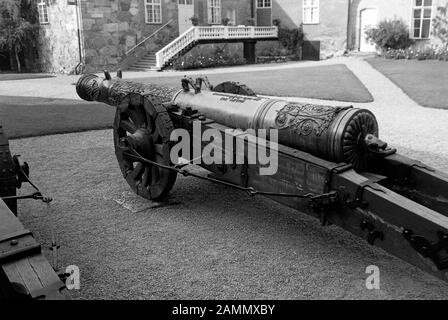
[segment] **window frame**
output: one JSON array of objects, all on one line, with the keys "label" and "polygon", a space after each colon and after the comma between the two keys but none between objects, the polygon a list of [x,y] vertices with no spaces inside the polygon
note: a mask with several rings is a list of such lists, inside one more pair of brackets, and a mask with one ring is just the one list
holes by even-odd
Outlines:
[{"label": "window frame", "polygon": [[[256,2],[256,8],[259,9],[268,9],[272,8],[272,0],[255,0]],[[259,5],[260,1],[262,4],[262,6]],[[268,4],[270,5],[267,5]]]},{"label": "window frame", "polygon": [[[163,20],[162,11],[162,0],[145,0],[145,23],[148,24],[162,24]],[[150,16],[148,13],[149,8],[147,7],[151,7],[153,21],[150,21]],[[157,21],[155,20],[157,7],[158,7],[159,14],[158,17],[161,18]],[[158,3],[155,2],[158,1]]]},{"label": "window frame", "polygon": [[45,25],[50,23],[49,21],[48,8],[46,0],[39,0],[37,3],[38,16],[40,25]]},{"label": "window frame", "polygon": [[[314,1],[312,0],[303,0],[302,3],[302,23],[305,25],[312,25],[319,24],[320,22],[320,1],[318,0],[314,0],[316,4],[312,5],[307,5],[305,4],[309,2],[307,1]],[[317,9],[317,14],[315,20],[316,21],[307,21],[307,17],[306,12],[307,10],[311,10],[312,11],[313,9]]]},{"label": "window frame", "polygon": [[[432,24],[434,16],[434,0],[431,0],[431,5],[427,6],[425,6],[425,0],[421,0],[422,4],[419,6],[416,5],[417,0],[412,0],[411,16],[410,23],[411,24],[410,29],[410,37],[411,39],[420,40],[427,40],[431,38],[431,32]],[[425,20],[429,20],[429,32],[427,37],[422,37],[423,27],[423,23]],[[420,20],[419,32],[419,36],[415,37],[415,20]],[[425,9],[429,9],[431,10],[431,14],[430,18],[424,18],[424,13]],[[421,14],[420,18],[415,18],[414,15],[416,10],[421,10]]]},{"label": "window frame", "polygon": [[[221,0],[207,0],[207,7],[208,19],[207,19],[209,24],[218,25],[222,23],[222,4]],[[213,15],[213,9],[218,9],[218,13],[216,16],[218,19],[218,21],[213,21],[214,16]],[[217,3],[220,5],[213,5]]]}]

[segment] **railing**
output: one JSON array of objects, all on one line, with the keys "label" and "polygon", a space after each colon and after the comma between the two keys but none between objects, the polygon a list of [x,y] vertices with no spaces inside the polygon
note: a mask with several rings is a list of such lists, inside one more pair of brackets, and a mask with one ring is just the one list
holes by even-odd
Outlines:
[{"label": "railing", "polygon": [[141,45],[145,43],[147,41],[153,37],[162,30],[174,21],[174,19],[172,19],[158,29],[150,35],[137,44],[129,50],[126,52],[126,56],[127,55],[133,51]]},{"label": "railing", "polygon": [[242,26],[208,26],[206,27],[200,26],[198,27],[192,27],[162,49],[156,53],[156,68],[162,68],[164,64],[189,45],[195,41],[206,40],[223,40],[227,39],[232,40],[243,39],[260,39],[271,38],[273,39],[278,37],[278,27],[264,27]]}]

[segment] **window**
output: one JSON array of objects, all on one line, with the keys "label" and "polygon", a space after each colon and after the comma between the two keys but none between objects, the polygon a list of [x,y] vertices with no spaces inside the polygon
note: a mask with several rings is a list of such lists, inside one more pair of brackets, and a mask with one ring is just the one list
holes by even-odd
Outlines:
[{"label": "window", "polygon": [[306,24],[318,24],[319,22],[319,0],[303,0],[303,23]]},{"label": "window", "polygon": [[193,0],[179,0],[178,3],[178,4],[183,5],[193,5]]},{"label": "window", "polygon": [[151,24],[158,24],[162,23],[162,13],[161,0],[145,0],[145,9],[146,23]]},{"label": "window", "polygon": [[257,8],[271,8],[271,0],[257,0]]},{"label": "window", "polygon": [[432,0],[414,0],[414,5],[412,15],[412,25],[411,29],[413,32],[411,37],[417,39],[424,39],[429,38],[430,34],[431,23],[432,17]]},{"label": "window", "polygon": [[44,0],[40,0],[37,4],[38,8],[38,12],[39,20],[40,24],[47,24],[49,23],[48,12],[48,8],[46,3]]},{"label": "window", "polygon": [[220,24],[221,22],[221,0],[208,0],[208,22],[211,24]]}]

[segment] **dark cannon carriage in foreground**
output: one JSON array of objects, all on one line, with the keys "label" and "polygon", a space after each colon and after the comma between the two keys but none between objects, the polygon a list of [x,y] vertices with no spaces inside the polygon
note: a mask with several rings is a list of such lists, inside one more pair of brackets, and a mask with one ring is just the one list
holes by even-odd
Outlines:
[{"label": "dark cannon carriage in foreground", "polygon": [[[30,171],[28,164],[22,160],[20,156],[12,154],[9,145],[9,141],[3,129],[0,125],[0,249],[0,300],[21,300],[36,299],[57,300],[66,298],[64,291],[65,287],[64,283],[43,254],[41,245],[36,241],[31,231],[26,229],[16,216],[18,211],[17,204],[18,200],[33,199],[49,204],[52,199],[43,195],[39,188],[29,179]],[[24,183],[28,183],[36,190],[32,193],[24,195],[16,193]]]},{"label": "dark cannon carriage in foreground", "polygon": [[[402,156],[378,138],[379,130],[375,116],[368,110],[354,108],[324,106],[295,103],[256,96],[250,89],[237,83],[228,82],[212,87],[206,78],[183,78],[181,88],[168,88],[152,84],[143,84],[122,80],[121,73],[114,79],[105,71],[105,79],[92,75],[81,76],[77,84],[77,91],[80,97],[88,101],[100,101],[117,108],[114,129],[115,152],[123,175],[130,186],[138,195],[154,201],[164,199],[173,186],[178,174],[215,182],[256,195],[263,195],[288,206],[317,217],[323,225],[335,224],[402,259],[446,281],[448,269],[448,175],[415,160]],[[278,129],[278,144],[266,142],[268,149],[278,151],[278,170],[273,176],[260,175],[261,163],[221,164],[199,164],[213,173],[212,177],[199,175],[186,169],[195,159],[191,156],[185,164],[174,163],[169,155],[174,143],[169,138],[174,129],[184,129],[193,134],[195,126],[202,130],[215,129],[225,138],[245,144],[244,158],[248,160],[250,151],[260,140],[230,129]],[[210,141],[202,143],[201,148],[209,145]]]}]

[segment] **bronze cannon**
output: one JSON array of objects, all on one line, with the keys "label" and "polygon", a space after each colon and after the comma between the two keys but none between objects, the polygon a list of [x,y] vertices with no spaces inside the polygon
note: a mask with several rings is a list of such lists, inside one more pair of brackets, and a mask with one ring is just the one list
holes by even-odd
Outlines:
[{"label": "bronze cannon", "polygon": [[[448,175],[418,161],[402,156],[380,139],[377,120],[370,111],[351,107],[337,107],[297,103],[258,96],[246,86],[229,81],[213,87],[206,78],[182,78],[179,88],[169,88],[153,84],[143,84],[112,77],[106,71],[104,78],[93,75],[82,75],[77,84],[77,93],[85,100],[103,102],[115,107],[114,137],[115,151],[123,175],[133,190],[142,197],[160,201],[166,197],[180,174],[214,182],[254,195],[263,195],[288,206],[317,217],[323,225],[336,224],[375,245],[445,280],[448,272]],[[275,129],[278,134],[278,143],[265,142],[266,149],[278,151],[277,169],[274,175],[260,175],[263,163],[245,161],[241,163],[207,163],[195,162],[194,150],[182,156],[187,161],[179,164],[169,156],[174,144],[171,135],[175,129],[184,129],[193,138],[197,127],[203,132],[208,129],[217,130],[223,137],[246,144],[247,148],[243,150],[243,159],[249,158],[251,147],[264,142],[241,133],[246,130]],[[185,169],[192,164],[197,164],[211,172],[213,176],[200,175]],[[230,158],[238,156],[238,151],[232,150]],[[208,141],[199,147],[205,149],[212,142]]]}]

